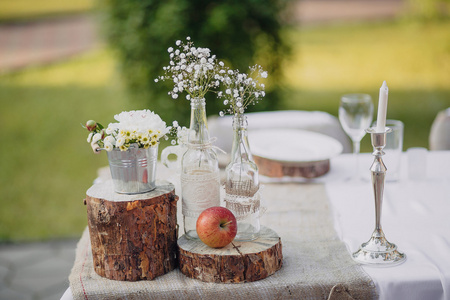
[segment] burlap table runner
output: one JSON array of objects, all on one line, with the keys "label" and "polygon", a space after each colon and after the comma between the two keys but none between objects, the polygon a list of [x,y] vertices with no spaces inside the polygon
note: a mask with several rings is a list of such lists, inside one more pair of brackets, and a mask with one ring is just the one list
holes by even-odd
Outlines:
[{"label": "burlap table runner", "polygon": [[77,247],[75,264],[69,277],[70,285],[74,299],[216,299],[362,299],[372,299],[377,298],[375,286],[371,279],[351,258],[344,243],[339,240],[335,232],[324,185],[320,184],[267,184],[262,192],[267,212],[261,219],[262,224],[275,230],[281,237],[283,248],[283,267],[273,275],[263,280],[249,283],[233,284],[206,283],[185,277],[178,269],[159,277],[152,281],[127,282],[115,281],[100,277],[94,272],[88,230],[86,229]]}]

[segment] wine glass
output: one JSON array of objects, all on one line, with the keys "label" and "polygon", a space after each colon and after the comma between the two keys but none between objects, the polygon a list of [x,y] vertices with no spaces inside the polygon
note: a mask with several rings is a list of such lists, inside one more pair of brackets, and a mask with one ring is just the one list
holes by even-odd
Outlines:
[{"label": "wine glass", "polygon": [[366,133],[366,130],[370,125],[372,121],[374,107],[372,101],[371,96],[367,94],[355,93],[357,94],[347,94],[342,96],[341,99],[339,109],[339,119],[342,126],[347,135],[350,137],[353,143],[353,153],[355,164],[355,179],[357,179],[359,171],[358,158],[358,154],[360,151],[360,142]]}]

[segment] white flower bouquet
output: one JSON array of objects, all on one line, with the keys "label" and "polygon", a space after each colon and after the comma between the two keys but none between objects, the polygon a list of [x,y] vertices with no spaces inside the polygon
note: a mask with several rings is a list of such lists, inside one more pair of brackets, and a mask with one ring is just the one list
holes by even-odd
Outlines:
[{"label": "white flower bouquet", "polygon": [[139,110],[124,112],[114,116],[118,123],[110,123],[106,129],[99,123],[89,120],[84,127],[90,132],[87,140],[96,154],[101,150],[111,151],[115,148],[118,148],[122,151],[126,151],[133,144],[137,144],[139,148],[143,148],[147,149],[151,147],[157,147],[161,138],[168,139],[168,134],[172,127],[168,127],[165,122],[161,119],[159,115],[149,110]]},{"label": "white flower bouquet", "polygon": [[217,95],[219,99],[224,99],[223,104],[230,107],[224,110],[219,112],[220,116],[224,116],[226,112],[232,115],[243,114],[246,108],[251,104],[255,104],[265,96],[265,84],[259,82],[259,78],[267,78],[267,71],[264,71],[261,66],[257,65],[249,68],[249,73],[240,73],[239,70],[232,70],[228,69],[226,73],[218,78],[224,86],[225,91],[220,91]]},{"label": "white flower bouquet", "polygon": [[210,49],[206,48],[195,47],[190,37],[186,37],[186,43],[178,39],[175,44],[177,48],[169,47],[168,49],[170,60],[169,65],[163,68],[165,74],[155,79],[155,82],[168,80],[172,80],[174,84],[173,89],[167,93],[174,99],[178,98],[179,93],[185,92],[189,95],[185,96],[187,100],[196,99],[202,99],[208,91],[215,89],[220,85],[219,74],[224,74],[226,73],[223,61],[218,61],[215,55],[212,55]]}]

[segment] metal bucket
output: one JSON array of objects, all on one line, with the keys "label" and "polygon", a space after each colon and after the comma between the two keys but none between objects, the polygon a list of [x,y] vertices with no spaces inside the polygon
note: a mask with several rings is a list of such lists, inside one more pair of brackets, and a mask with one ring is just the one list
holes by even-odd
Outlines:
[{"label": "metal bucket", "polygon": [[126,151],[121,151],[115,147],[111,152],[107,152],[111,174],[115,192],[125,194],[135,194],[148,192],[156,188],[155,182],[156,174],[156,165],[158,153],[158,146],[147,148],[149,149],[139,148],[134,144]]}]

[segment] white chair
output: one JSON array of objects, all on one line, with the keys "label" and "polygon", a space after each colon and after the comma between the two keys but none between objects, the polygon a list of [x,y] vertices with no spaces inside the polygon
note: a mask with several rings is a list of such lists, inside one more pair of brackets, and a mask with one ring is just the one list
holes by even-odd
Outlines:
[{"label": "white chair", "polygon": [[430,150],[450,150],[450,108],[439,112],[436,117],[432,125],[429,138],[429,144]]},{"label": "white chair", "polygon": [[[343,152],[352,152],[352,147],[348,137],[343,130],[337,118],[325,112],[317,111],[271,111],[265,112],[247,113],[248,127],[248,131],[264,129],[299,129],[321,133],[336,139],[343,145]],[[230,152],[233,138],[232,121],[232,116],[218,117],[220,116],[212,116],[208,118],[208,127],[211,137],[217,137],[216,145],[228,153]]]}]

